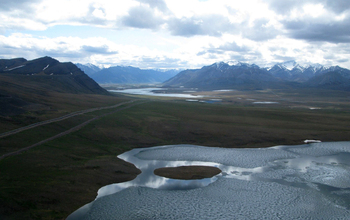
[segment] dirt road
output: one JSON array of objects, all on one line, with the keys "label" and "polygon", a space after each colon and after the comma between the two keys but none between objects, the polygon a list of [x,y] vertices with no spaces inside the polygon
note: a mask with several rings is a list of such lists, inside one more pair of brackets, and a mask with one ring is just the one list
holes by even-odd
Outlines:
[{"label": "dirt road", "polygon": [[[100,118],[132,107],[136,105],[144,104],[146,102],[138,102],[140,103],[136,103],[129,105],[125,107],[119,108],[114,111],[103,114],[104,115],[97,116],[82,123],[70,129],[60,133],[56,135],[46,139],[27,147],[20,149],[16,151],[5,154],[1,156],[0,155],[0,160],[1,160],[7,157],[16,155],[28,150],[45,143],[78,130],[90,123]],[[130,102],[125,102],[112,106],[97,108],[84,110],[82,111],[72,113],[58,118],[52,119],[34,124],[24,127],[8,132],[4,133],[0,135],[0,138],[8,136],[26,130],[33,128],[50,123],[59,121],[78,115],[94,111],[108,109],[120,107],[121,105],[133,103],[135,101],[128,101]]]}]

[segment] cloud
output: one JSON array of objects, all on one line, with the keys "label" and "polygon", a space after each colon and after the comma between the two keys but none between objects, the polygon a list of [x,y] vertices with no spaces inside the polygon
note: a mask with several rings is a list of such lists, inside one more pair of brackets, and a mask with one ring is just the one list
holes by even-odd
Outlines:
[{"label": "cloud", "polygon": [[[349,56],[350,48],[350,0],[247,0],[243,1],[221,0],[180,0],[176,1],[166,0],[130,0],[126,1],[94,0],[20,0],[16,1],[0,0],[0,57],[24,57],[29,59],[47,55],[66,60],[78,60],[82,63],[87,62],[110,64],[124,64],[143,67],[174,66],[178,65],[185,68],[197,67],[219,61],[235,60],[249,62],[272,62],[284,60],[296,59],[322,63],[336,63],[350,66]],[[30,37],[22,33],[31,33]]]},{"label": "cloud", "polygon": [[330,9],[334,12],[337,13],[342,13],[346,11],[350,10],[350,1],[346,0],[325,0],[324,3],[326,7]]},{"label": "cloud", "polygon": [[125,26],[129,27],[147,29],[158,29],[164,22],[164,20],[160,17],[155,14],[154,10],[148,7],[140,6],[136,6],[138,7],[133,7],[129,9],[129,14],[121,19],[121,23]]},{"label": "cloud", "polygon": [[198,35],[219,36],[226,32],[235,31],[235,26],[230,22],[228,18],[220,15],[214,14],[210,14],[212,15],[207,15],[188,17],[179,18],[175,18],[171,19],[168,23],[168,28],[171,34],[177,36],[190,37]]},{"label": "cloud", "polygon": [[268,0],[269,6],[269,7],[277,13],[280,14],[286,14],[290,13],[293,9],[297,7],[301,7],[303,5],[307,2],[311,2],[307,0],[282,0],[284,1],[278,0]]},{"label": "cloud", "polygon": [[4,0],[0,0],[0,6],[1,4],[0,11],[16,10],[21,9],[25,9],[29,10],[28,6],[29,7],[31,7],[40,0],[18,0],[14,1]]},{"label": "cloud", "polygon": [[83,52],[95,54],[116,54],[119,52],[115,51],[111,51],[109,47],[108,46],[108,45],[97,46],[83,45],[81,48],[82,51],[80,52]]},{"label": "cloud", "polygon": [[282,0],[284,1],[278,0],[268,0],[269,8],[270,8],[276,12],[276,13],[285,15],[293,11],[294,10],[302,10],[303,7],[308,4],[322,4],[326,9],[331,11],[335,13],[342,13],[346,11],[350,10],[350,1],[348,0]]},{"label": "cloud", "polygon": [[70,58],[78,59],[88,57],[94,55],[114,55],[119,53],[113,48],[115,47],[112,42],[109,42],[104,39],[100,38],[87,38],[85,39],[69,37],[47,38],[37,38],[31,35],[15,34],[8,37],[0,36],[0,50],[3,57],[9,57],[14,56],[11,54],[16,54],[20,57],[25,57],[30,59],[39,57],[44,56],[50,56],[63,59],[67,58],[72,59]]},{"label": "cloud", "polygon": [[309,41],[320,41],[336,43],[346,42],[350,42],[350,18],[338,21],[334,20],[330,20],[327,22],[317,19],[313,19],[309,18],[308,20],[298,20],[286,21],[282,22],[284,26],[288,32],[288,36],[295,39],[301,39]]},{"label": "cloud", "polygon": [[344,63],[348,62],[350,60],[346,58],[342,59],[338,59],[337,62]]},{"label": "cloud", "polygon": [[251,50],[251,48],[245,45],[241,45],[241,46],[236,43],[236,42],[232,42],[230,43],[226,43],[222,45],[219,47],[218,48],[219,50],[228,51],[238,52],[245,53]]},{"label": "cloud", "polygon": [[155,66],[158,68],[173,68],[186,67],[189,65],[188,61],[185,61],[178,58],[176,58],[165,56],[158,56],[154,57],[145,56],[141,57],[139,65],[140,66],[143,68],[154,68]]},{"label": "cloud", "polygon": [[146,3],[147,4],[152,8],[156,8],[161,11],[164,12],[169,12],[169,7],[168,9],[167,5],[164,0],[136,0],[142,3]]},{"label": "cloud", "polygon": [[269,20],[264,18],[260,19],[258,19],[254,21],[252,26],[247,28],[248,24],[243,24],[241,25],[242,31],[243,36],[251,40],[258,41],[263,41],[275,38],[277,35],[281,34],[279,29],[278,31],[273,25],[269,25]]}]

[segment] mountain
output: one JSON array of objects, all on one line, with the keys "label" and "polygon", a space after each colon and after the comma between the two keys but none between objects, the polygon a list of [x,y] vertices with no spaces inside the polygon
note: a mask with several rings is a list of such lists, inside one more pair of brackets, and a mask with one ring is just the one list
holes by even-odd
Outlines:
[{"label": "mountain", "polygon": [[[350,80],[350,70],[338,66],[326,67],[319,64],[315,64],[303,66],[293,61],[281,63],[275,65],[270,68],[261,68],[254,64],[249,64],[237,62],[231,65],[223,62],[213,64],[209,66],[205,66],[200,69],[186,70],[181,72],[172,78],[163,83],[163,87],[180,87],[180,86],[205,89],[252,89],[275,88],[305,87],[309,86],[314,87],[338,89],[342,90],[347,89],[348,79]],[[338,83],[343,79],[344,83],[340,84]]]},{"label": "mountain", "polygon": [[286,61],[288,62],[279,63],[275,65],[270,68],[267,68],[267,71],[277,78],[288,81],[299,82],[305,82],[309,80],[311,78],[315,76],[324,74],[330,72],[339,72],[344,76],[345,76],[350,74],[350,70],[342,68],[338,66],[336,66],[326,67],[319,64],[315,64],[301,65],[294,61]]},{"label": "mountain", "polygon": [[244,63],[237,63],[232,65],[222,62],[218,63],[215,63],[209,66],[205,66],[200,69],[190,70],[186,70],[181,72],[174,77],[166,81],[163,85],[166,87],[176,87],[180,86],[189,87],[193,87],[205,89],[216,89],[214,88],[222,89],[236,87],[234,88],[253,89],[261,89],[266,87],[271,84],[278,82],[279,80],[271,75],[267,70],[263,69],[256,65],[252,65]]},{"label": "mountain", "polygon": [[159,83],[163,82],[177,74],[180,71],[172,70],[165,71],[149,70],[141,69],[129,66],[128,67],[120,66],[116,66],[104,69],[103,69],[90,75],[96,82],[103,84],[109,83],[122,84],[129,84],[152,83]]},{"label": "mountain", "polygon": [[101,71],[103,69],[95,65],[88,63],[89,64],[84,64],[76,63],[75,65],[90,77],[97,72]]},{"label": "mountain", "polygon": [[303,84],[309,87],[313,87],[325,89],[329,89],[346,90],[350,91],[350,73],[349,75],[345,75],[338,71],[331,71],[313,77]]},{"label": "mountain", "polygon": [[22,58],[12,59],[0,59],[0,116],[7,116],[20,114],[30,110],[46,110],[52,108],[47,104],[47,100],[51,100],[50,103],[64,99],[63,97],[68,97],[72,94],[89,94],[110,95],[107,91],[98,85],[98,84],[72,63],[62,63],[50,57],[43,57],[38,59],[28,61]]},{"label": "mountain", "polygon": [[62,63],[50,57],[43,57],[37,59],[28,61],[28,60],[21,58],[8,60],[4,59],[0,60],[0,75],[16,78],[16,80],[26,79],[31,81],[34,83],[41,83],[45,81],[46,85],[42,85],[53,91],[75,93],[105,94],[108,94],[108,92],[100,86],[83,72],[77,66],[70,62]]}]

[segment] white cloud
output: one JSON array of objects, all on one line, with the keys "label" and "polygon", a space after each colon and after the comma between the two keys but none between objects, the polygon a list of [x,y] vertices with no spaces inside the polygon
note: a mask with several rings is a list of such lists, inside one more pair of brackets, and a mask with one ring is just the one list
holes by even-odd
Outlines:
[{"label": "white cloud", "polygon": [[[0,57],[17,57],[22,56],[29,59],[47,55],[66,61],[101,63],[108,65],[122,64],[143,67],[166,66],[168,61],[168,67],[198,67],[218,61],[236,60],[260,64],[294,59],[307,62],[330,63],[349,67],[350,37],[349,25],[350,21],[350,3],[346,0],[211,0],[204,1],[198,0],[98,0],[61,0],[20,0],[15,2],[0,0],[1,5],[0,12]],[[83,33],[64,32],[65,27],[77,27],[86,26]],[[63,25],[56,33],[53,27]],[[90,27],[95,27],[90,31],[86,31]]]}]

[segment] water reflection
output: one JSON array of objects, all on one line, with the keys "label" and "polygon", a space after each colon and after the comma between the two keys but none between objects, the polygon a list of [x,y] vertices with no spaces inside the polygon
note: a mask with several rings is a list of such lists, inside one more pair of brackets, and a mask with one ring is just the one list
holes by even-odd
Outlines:
[{"label": "water reflection", "polygon": [[[164,93],[159,92],[160,91],[165,90],[167,89],[161,88],[142,88],[138,89],[132,89],[114,90],[109,90],[109,92],[124,93],[128,94],[141,95],[155,96],[168,97],[188,98],[199,98],[203,97],[203,96],[187,94],[175,93],[168,93],[164,92]],[[155,91],[158,91],[158,92],[153,92]]]},{"label": "water reflection", "polygon": [[177,161],[155,160],[145,160],[137,158],[137,154],[146,150],[144,149],[134,149],[118,156],[119,158],[131,163],[135,165],[142,172],[134,180],[127,182],[115,184],[108,185],[101,188],[98,192],[98,198],[118,192],[126,188],[133,186],[150,187],[148,188],[180,190],[191,189],[206,186],[215,181],[218,177],[207,178],[195,180],[183,180],[171,179],[163,177],[158,176],[154,174],[154,170],[159,168],[168,167],[191,166],[209,166],[218,167],[226,172],[230,169],[218,163],[197,161]]},{"label": "water reflection", "polygon": [[[335,218],[344,219],[350,215],[350,142],[337,142],[335,143],[315,143],[296,146],[281,146],[264,149],[232,149],[212,148],[188,145],[165,146],[142,149],[135,149],[118,156],[124,160],[132,163],[143,172],[133,181],[105,186],[100,189],[96,200],[73,213],[68,219],[83,219],[89,215],[92,220],[97,216],[101,219],[113,219],[113,215],[123,214],[123,218],[153,219],[151,214],[161,210],[163,215],[175,219],[177,215],[186,218],[193,215],[193,210],[188,208],[194,203],[202,208],[199,210],[211,210],[211,213],[195,213],[196,219],[207,218],[209,214],[214,213],[211,218],[216,220],[219,215],[222,219],[229,219],[241,217],[231,210],[245,210],[243,214],[247,219],[260,217],[267,219],[272,219],[278,216],[303,219]],[[198,180],[175,180],[154,175],[153,171],[158,168],[165,167],[188,166],[193,165],[218,167],[223,172],[215,177]],[[165,206],[161,207],[146,205],[159,197],[163,199],[161,204],[172,203],[177,206]],[[120,206],[126,206],[122,213],[118,212]],[[135,197],[135,189],[143,191]],[[220,200],[220,205],[212,206]],[[171,213],[175,208],[178,212]],[[263,217],[261,211],[261,207],[264,211]]]}]

